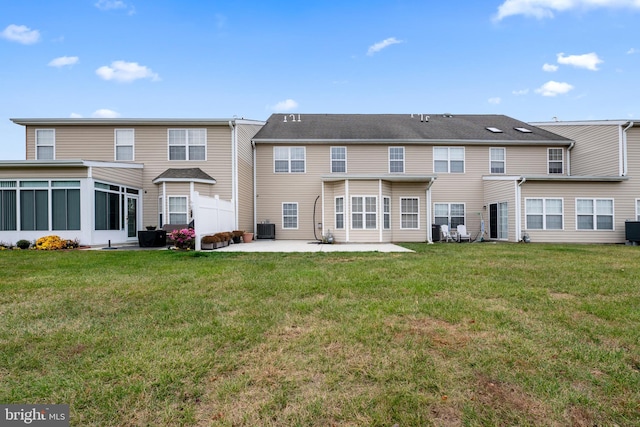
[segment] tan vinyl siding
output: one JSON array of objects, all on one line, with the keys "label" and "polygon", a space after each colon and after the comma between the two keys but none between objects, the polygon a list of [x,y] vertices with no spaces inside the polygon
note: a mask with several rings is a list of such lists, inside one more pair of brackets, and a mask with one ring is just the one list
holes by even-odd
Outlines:
[{"label": "tan vinyl siding", "polygon": [[516,235],[516,190],[517,182],[514,178],[513,180],[498,180],[500,181],[490,180],[484,181],[484,203],[481,211],[485,224],[486,235],[484,236],[485,240],[490,238],[490,205],[507,202],[508,212],[508,241],[516,242],[520,240],[520,236]]},{"label": "tan vinyl siding", "polygon": [[619,136],[620,128],[616,125],[597,125],[561,125],[537,126],[541,128],[576,141],[575,145],[571,152],[571,174],[575,176],[603,176],[620,174],[620,155]]},{"label": "tan vinyl siding", "polygon": [[92,177],[96,180],[125,185],[140,189],[143,184],[142,179],[143,171],[142,169],[124,168],[106,168],[92,167]]},{"label": "tan vinyl siding", "polygon": [[238,195],[238,229],[246,231],[254,232],[254,193],[253,188],[254,184],[253,179],[253,150],[251,140],[255,134],[259,131],[262,125],[239,124],[237,127],[237,135],[238,151],[237,155]]},{"label": "tan vinyl siding", "polygon": [[88,168],[84,167],[80,167],[76,168],[37,168],[33,169],[25,168],[4,168],[0,169],[0,179],[29,179],[38,180],[70,178],[86,178],[88,175]]},{"label": "tan vinyl siding", "polygon": [[[432,227],[427,222],[427,217],[426,213],[428,208],[426,203],[426,193],[427,183],[394,183],[390,186],[391,194],[391,227],[392,233],[390,238],[385,241],[404,242],[423,242],[427,240],[428,227]],[[419,202],[419,229],[401,229],[401,198],[417,198]]]},{"label": "tan vinyl siding", "polygon": [[[519,174],[542,175],[548,175],[548,147],[544,146],[526,146],[524,147],[510,146],[506,148],[506,174]],[[485,165],[486,170],[485,174],[489,174],[489,149],[486,147],[486,153],[487,159]],[[563,149],[563,155],[565,160],[562,175],[567,175],[566,149]],[[552,147],[555,148],[562,148],[560,147]]]}]

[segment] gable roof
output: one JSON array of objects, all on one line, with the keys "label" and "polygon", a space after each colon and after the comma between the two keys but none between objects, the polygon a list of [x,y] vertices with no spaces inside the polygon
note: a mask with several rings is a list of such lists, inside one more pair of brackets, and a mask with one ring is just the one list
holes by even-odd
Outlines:
[{"label": "gable roof", "polygon": [[169,168],[151,182],[155,184],[163,182],[198,182],[211,184],[215,184],[217,181],[199,168]]},{"label": "gable roof", "polygon": [[[335,141],[373,143],[377,142],[454,143],[519,143],[558,145],[570,145],[571,140],[504,115],[395,114],[273,114],[253,139],[256,143],[265,142],[320,142]],[[495,128],[501,132],[493,132],[486,128]],[[523,128],[531,132],[520,132],[517,128]]]}]

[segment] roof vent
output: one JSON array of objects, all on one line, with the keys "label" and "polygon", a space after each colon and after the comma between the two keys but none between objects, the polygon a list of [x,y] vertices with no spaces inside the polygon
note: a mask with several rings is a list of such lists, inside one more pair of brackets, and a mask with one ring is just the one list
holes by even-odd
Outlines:
[{"label": "roof vent", "polygon": [[428,115],[420,114],[420,121],[423,122],[428,122],[430,117]]},{"label": "roof vent", "polygon": [[[296,122],[296,119],[295,114],[289,114],[289,115],[291,118],[291,122]],[[284,115],[284,119],[283,122],[285,123],[289,122],[287,120],[287,115]],[[297,121],[297,122],[301,122],[300,114],[298,114]]]},{"label": "roof vent", "polygon": [[504,132],[500,129],[495,127],[486,127],[487,130],[493,133],[502,133]]},{"label": "roof vent", "polygon": [[514,129],[522,133],[532,133],[532,131],[526,128],[522,127],[516,127]]},{"label": "roof vent", "polygon": [[443,117],[447,118],[451,118],[454,116],[450,113],[445,113],[444,112]]}]

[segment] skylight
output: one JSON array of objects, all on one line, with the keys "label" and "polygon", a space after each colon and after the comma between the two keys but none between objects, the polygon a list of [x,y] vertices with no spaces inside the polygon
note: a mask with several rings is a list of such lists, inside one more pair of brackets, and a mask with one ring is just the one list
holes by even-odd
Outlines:
[{"label": "skylight", "polygon": [[514,129],[516,130],[523,133],[532,133],[532,131],[526,128],[521,127],[518,127]]},{"label": "skylight", "polygon": [[501,129],[494,127],[486,127],[486,129],[493,133],[502,133],[503,131]]}]

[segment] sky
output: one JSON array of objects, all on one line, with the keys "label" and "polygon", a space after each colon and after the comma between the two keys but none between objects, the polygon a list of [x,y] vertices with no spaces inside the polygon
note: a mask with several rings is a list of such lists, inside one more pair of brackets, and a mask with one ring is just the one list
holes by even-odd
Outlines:
[{"label": "sky", "polygon": [[307,0],[303,1],[249,0],[239,2],[208,0],[0,0],[0,160],[25,160],[24,128],[11,122],[9,118],[240,118],[266,120],[272,113],[504,114],[523,121],[640,119],[640,0],[476,0],[440,1],[418,0]]}]

